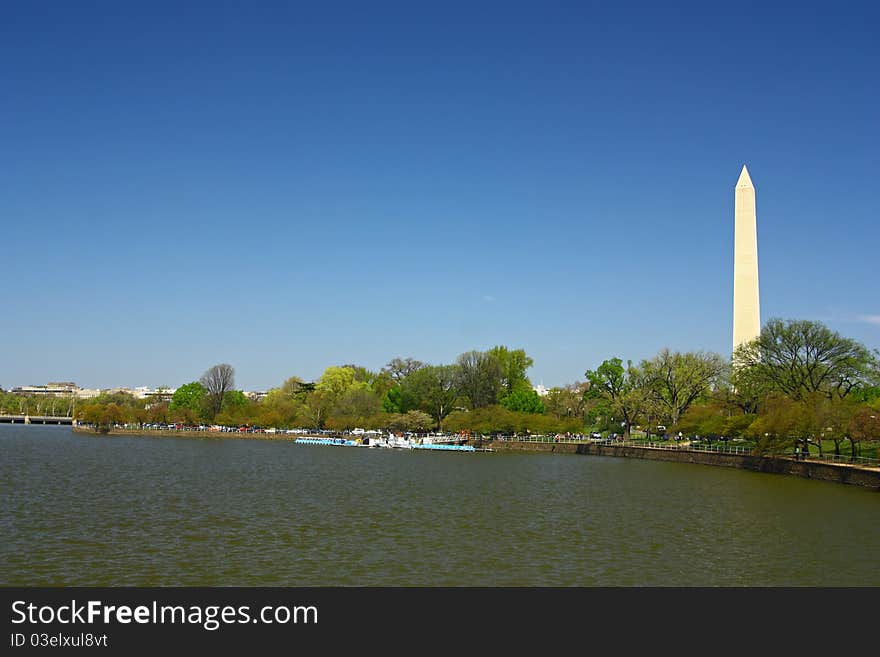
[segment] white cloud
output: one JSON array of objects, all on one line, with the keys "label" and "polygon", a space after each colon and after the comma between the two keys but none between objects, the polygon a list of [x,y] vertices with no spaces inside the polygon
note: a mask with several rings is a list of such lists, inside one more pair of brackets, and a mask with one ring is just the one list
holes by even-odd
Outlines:
[{"label": "white cloud", "polygon": [[859,319],[864,322],[877,325],[880,325],[880,315],[860,315]]},{"label": "white cloud", "polygon": [[496,297],[489,295],[483,295],[482,299],[487,302],[492,302],[496,301]]}]

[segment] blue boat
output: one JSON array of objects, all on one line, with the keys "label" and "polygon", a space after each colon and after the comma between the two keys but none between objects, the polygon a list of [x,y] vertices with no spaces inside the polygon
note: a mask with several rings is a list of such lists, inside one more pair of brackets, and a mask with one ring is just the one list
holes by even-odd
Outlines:
[{"label": "blue boat", "polygon": [[412,449],[436,450],[445,451],[459,451],[472,452],[476,451],[475,447],[468,445],[440,444],[413,444]]},{"label": "blue boat", "polygon": [[324,445],[331,446],[358,446],[357,441],[340,438],[298,438],[293,442],[300,444]]}]

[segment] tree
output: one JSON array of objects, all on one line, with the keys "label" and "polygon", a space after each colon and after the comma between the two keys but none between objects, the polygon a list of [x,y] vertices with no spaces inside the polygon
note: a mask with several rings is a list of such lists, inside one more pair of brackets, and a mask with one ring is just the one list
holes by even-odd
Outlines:
[{"label": "tree", "polygon": [[263,426],[288,427],[296,426],[298,419],[302,417],[304,404],[309,394],[314,388],[314,384],[305,383],[299,378],[294,376],[289,378],[278,388],[271,389],[266,396],[259,404],[259,424]]},{"label": "tree", "polygon": [[866,441],[880,439],[880,411],[870,406],[863,406],[855,412],[850,421],[848,427],[848,435],[851,445],[851,452],[853,459],[857,456],[859,445],[862,441]]},{"label": "tree", "polygon": [[383,370],[376,374],[370,384],[370,388],[377,398],[378,399],[382,400],[391,388],[392,389],[397,384],[391,376],[389,372]]},{"label": "tree", "polygon": [[678,423],[674,428],[687,436],[698,436],[710,442],[724,436],[725,422],[726,418],[722,408],[711,402],[695,403],[683,414]]},{"label": "tree", "polygon": [[367,387],[353,386],[338,397],[333,405],[332,412],[333,416],[345,416],[354,418],[361,424],[363,424],[363,419],[367,418],[379,412],[381,405],[380,401]]},{"label": "tree", "polygon": [[86,423],[95,425],[96,429],[102,433],[107,433],[114,425],[124,423],[127,418],[127,414],[124,408],[118,404],[113,402],[107,404],[94,402],[80,407],[77,411],[77,419]]},{"label": "tree", "polygon": [[733,366],[730,372],[730,385],[723,388],[723,393],[729,402],[740,408],[744,413],[753,414],[758,412],[761,401],[772,391],[765,380],[758,373],[755,368]]},{"label": "tree", "polygon": [[876,371],[877,359],[864,345],[833,332],[820,322],[797,320],[784,321],[775,317],[766,323],[758,338],[740,346],[734,354],[735,370],[746,369],[754,381],[763,385],[769,390],[781,392],[795,399],[803,399],[811,393],[820,392],[828,396],[844,397],[858,387],[869,384]]},{"label": "tree", "polygon": [[156,423],[167,424],[170,410],[169,403],[165,402],[153,404],[147,410],[146,420],[151,423]]},{"label": "tree", "polygon": [[585,394],[589,386],[587,382],[578,382],[561,387],[551,388],[541,399],[547,413],[558,419],[569,418],[577,418],[582,424],[586,421],[587,403],[587,398]]},{"label": "tree", "polygon": [[341,367],[352,370],[354,377],[354,381],[360,383],[365,383],[368,387],[372,387],[380,377],[385,376],[380,373],[372,371],[365,367],[354,364],[346,364]]},{"label": "tree", "polygon": [[647,410],[649,397],[644,374],[629,361],[626,368],[623,367],[622,360],[618,358],[604,360],[595,370],[586,370],[585,375],[589,385],[586,394],[590,398],[604,401],[607,411],[619,418],[623,426],[625,439],[630,436],[631,428]]},{"label": "tree", "polygon": [[329,391],[316,389],[308,395],[305,403],[302,408],[302,418],[308,422],[312,428],[323,428],[325,422],[336,400],[336,398]]},{"label": "tree", "polygon": [[228,364],[219,364],[212,367],[204,373],[200,380],[200,382],[205,389],[207,398],[210,417],[213,418],[221,411],[226,393],[234,388],[234,368]]},{"label": "tree", "polygon": [[247,406],[250,400],[247,397],[242,391],[236,390],[230,390],[225,393],[223,403],[223,407],[232,406],[239,408]]},{"label": "tree", "polygon": [[422,411],[416,410],[410,410],[403,417],[403,425],[407,430],[416,432],[425,431],[432,427],[434,420],[430,415]]},{"label": "tree", "polygon": [[778,393],[769,396],[764,402],[757,420],[751,425],[749,432],[757,441],[757,453],[768,451],[773,454],[777,454],[802,443],[805,449],[808,449],[808,441],[812,433],[810,423],[802,403]]},{"label": "tree", "polygon": [[438,429],[442,428],[443,421],[453,409],[455,403],[459,396],[456,384],[457,380],[457,367],[453,365],[443,366],[425,366],[411,373],[402,383],[400,397],[402,406],[406,406],[410,400],[417,407],[427,412],[433,417]]},{"label": "tree", "polygon": [[206,395],[205,387],[199,382],[192,382],[178,387],[173,395],[168,409],[173,412],[183,409],[188,409],[195,414],[201,414]]},{"label": "tree", "polygon": [[834,454],[840,455],[840,446],[844,440],[850,438],[849,428],[857,409],[857,402],[849,398],[829,397],[819,393],[814,393],[805,400],[811,405],[811,415],[813,419],[813,429],[819,449],[820,455],[822,451],[822,440],[831,440],[835,446]]},{"label": "tree", "polygon": [[296,376],[292,376],[285,380],[278,390],[282,398],[288,400],[292,400],[297,399],[302,401],[307,393],[314,390],[314,384],[305,383],[302,379]]},{"label": "tree", "polygon": [[522,389],[531,390],[532,386],[525,372],[533,365],[533,359],[527,356],[523,349],[510,350],[505,346],[495,346],[486,353],[498,362],[501,373],[500,384],[509,394]]},{"label": "tree", "polygon": [[835,451],[839,453],[839,444],[847,435],[853,413],[853,405],[847,400],[826,397],[822,392],[814,392],[797,399],[778,392],[770,395],[763,404],[758,418],[750,428],[750,432],[758,439],[759,451],[767,450],[777,453],[791,447],[801,445],[804,451],[809,451],[810,444],[815,445],[820,455],[823,451],[822,440],[831,440],[835,442]]},{"label": "tree", "polygon": [[386,393],[382,400],[382,410],[387,413],[397,414],[403,412],[403,395],[401,386],[395,383]]},{"label": "tree", "polygon": [[501,365],[497,359],[488,353],[476,351],[470,351],[460,355],[457,360],[456,384],[461,394],[468,398],[472,409],[480,408],[495,404],[502,385],[502,370]]},{"label": "tree", "polygon": [[222,405],[222,411],[215,416],[215,421],[219,424],[229,426],[253,424],[257,414],[257,404],[251,401],[242,391],[236,390],[230,390],[225,393]]},{"label": "tree", "polygon": [[409,358],[394,358],[386,365],[385,370],[396,383],[399,383],[412,373],[426,366],[425,363],[408,357]]},{"label": "tree", "polygon": [[755,419],[756,415],[743,413],[740,408],[722,396],[713,396],[702,402],[696,402],[684,413],[673,430],[680,431],[687,436],[698,436],[711,442],[716,439],[724,437],[742,436]]},{"label": "tree", "polygon": [[536,414],[541,414],[545,412],[545,407],[536,391],[532,389],[524,389],[520,388],[511,392],[503,397],[500,402],[507,410]]},{"label": "tree", "polygon": [[727,362],[718,354],[699,352],[680,353],[664,349],[651,360],[642,361],[640,366],[650,393],[650,397],[668,417],[672,425],[676,425],[682,415],[692,403],[714,389],[721,381],[727,371]]},{"label": "tree", "polygon": [[[324,372],[316,384],[316,391],[320,391],[328,394],[335,398],[340,396],[351,388],[356,386],[355,374],[355,370],[351,367],[329,366]],[[361,387],[367,387],[366,382],[360,382]]]}]

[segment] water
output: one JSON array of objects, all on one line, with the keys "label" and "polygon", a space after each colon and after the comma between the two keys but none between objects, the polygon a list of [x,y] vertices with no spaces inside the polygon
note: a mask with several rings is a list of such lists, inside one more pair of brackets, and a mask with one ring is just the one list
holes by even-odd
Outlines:
[{"label": "water", "polygon": [[714,467],[578,455],[420,452],[305,446],[286,441],[85,436],[73,433],[69,427],[0,425],[0,585],[260,585],[273,586],[404,585],[506,586],[523,585],[723,585],[880,585],[880,494],[856,487]]}]

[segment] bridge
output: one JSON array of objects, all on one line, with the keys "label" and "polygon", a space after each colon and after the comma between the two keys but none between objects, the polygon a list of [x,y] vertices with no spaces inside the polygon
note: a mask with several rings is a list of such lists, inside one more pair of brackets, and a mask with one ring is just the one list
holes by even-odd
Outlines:
[{"label": "bridge", "polygon": [[68,416],[56,416],[12,415],[0,414],[0,423],[25,424],[41,424],[64,425],[73,425],[73,418]]}]

